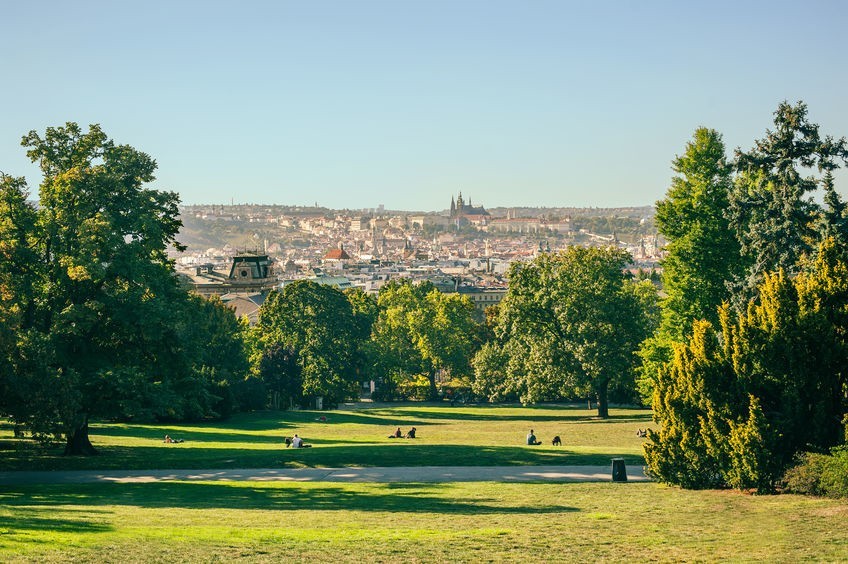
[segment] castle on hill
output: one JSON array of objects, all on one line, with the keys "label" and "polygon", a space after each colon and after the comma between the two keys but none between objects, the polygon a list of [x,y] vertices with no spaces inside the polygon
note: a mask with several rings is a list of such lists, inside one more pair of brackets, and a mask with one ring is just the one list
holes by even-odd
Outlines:
[{"label": "castle on hill", "polygon": [[467,205],[464,201],[460,191],[455,201],[451,196],[450,215],[450,219],[458,226],[469,223],[480,226],[487,224],[491,216],[482,206],[477,207],[473,207],[470,197]]}]

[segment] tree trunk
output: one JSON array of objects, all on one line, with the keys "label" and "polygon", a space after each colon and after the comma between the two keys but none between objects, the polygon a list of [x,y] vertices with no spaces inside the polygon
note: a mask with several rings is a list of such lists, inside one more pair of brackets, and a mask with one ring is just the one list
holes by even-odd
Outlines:
[{"label": "tree trunk", "polygon": [[81,424],[76,425],[72,430],[67,433],[67,440],[64,455],[78,455],[89,456],[98,454],[96,450],[91,443],[89,439],[88,429],[88,418],[86,415],[82,420]]},{"label": "tree trunk", "polygon": [[436,386],[436,372],[431,370],[428,374],[429,386],[430,390],[429,391],[429,399],[432,401],[438,400],[438,394]]},{"label": "tree trunk", "polygon": [[598,417],[606,419],[605,418],[609,418],[608,400],[607,396],[608,388],[607,384],[602,384],[599,388],[597,392],[598,410]]}]

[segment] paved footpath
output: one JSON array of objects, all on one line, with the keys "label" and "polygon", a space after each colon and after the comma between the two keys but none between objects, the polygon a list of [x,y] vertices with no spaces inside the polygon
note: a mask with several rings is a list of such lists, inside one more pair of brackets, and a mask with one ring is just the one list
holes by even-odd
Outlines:
[{"label": "paved footpath", "polygon": [[[262,469],[159,470],[49,471],[32,471],[0,472],[0,485],[38,484],[99,483],[138,483],[168,481],[253,481],[330,482],[459,482],[485,481],[506,482],[598,482],[611,481],[611,466],[510,466],[456,467],[424,466],[413,467]],[[641,466],[627,465],[626,470],[628,481],[648,481]]]}]

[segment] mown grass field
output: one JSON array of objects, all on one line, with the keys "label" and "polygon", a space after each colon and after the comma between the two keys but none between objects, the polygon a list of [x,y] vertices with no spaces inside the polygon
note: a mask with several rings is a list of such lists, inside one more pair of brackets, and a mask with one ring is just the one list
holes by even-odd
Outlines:
[{"label": "mown grass field", "polygon": [[845,561],[848,557],[848,503],[787,495],[759,497],[728,491],[685,491],[652,483],[534,484],[477,483],[425,484],[229,483],[164,482],[143,484],[94,484],[51,486],[0,487],[0,561],[192,562],[267,561],[351,562],[482,561],[554,562],[591,561],[758,561],[762,562]]},{"label": "mown grass field", "polygon": [[[232,561],[439,562],[517,561],[521,562],[624,561],[848,561],[848,502],[787,495],[755,496],[729,491],[687,491],[652,483],[462,483],[160,482],[8,486],[0,483],[0,562],[228,562]],[[609,420],[597,420],[592,411],[560,407],[456,407],[407,404],[325,412],[267,412],[241,415],[225,422],[184,425],[145,425],[96,422],[91,436],[102,455],[89,458],[62,457],[60,447],[43,450],[13,439],[10,426],[0,423],[0,469],[135,469],[170,468],[443,465],[608,464],[612,456],[623,456],[633,463],[641,463],[641,442],[634,430],[652,425],[648,411],[616,409]],[[297,432],[316,447],[309,449],[285,449],[281,438]],[[418,427],[420,439],[394,441],[386,436],[397,427]],[[530,426],[546,444],[539,448],[522,445]],[[174,446],[161,443],[165,433],[187,440]],[[554,434],[562,436],[564,447],[550,446]]]},{"label": "mown grass field", "polygon": [[[489,406],[459,407],[405,404],[394,406],[326,411],[265,412],[240,414],[226,421],[197,424],[135,424],[96,422],[91,425],[91,440],[101,455],[93,457],[63,457],[61,447],[38,449],[28,441],[14,441],[11,425],[0,422],[0,470],[107,469],[175,469],[226,468],[455,465],[462,466],[550,464],[609,464],[611,457],[624,457],[630,465],[643,463],[641,441],[634,431],[651,425],[649,410],[613,409],[608,420],[597,420],[594,411],[560,406],[528,407]],[[282,439],[297,433],[315,447],[310,449],[286,449]],[[419,437],[413,440],[387,438],[399,426],[405,432],[414,425]],[[530,448],[523,444],[530,427],[545,444]],[[165,434],[186,440],[180,444],[163,444]],[[554,435],[562,437],[563,447],[553,447],[550,443]]]}]

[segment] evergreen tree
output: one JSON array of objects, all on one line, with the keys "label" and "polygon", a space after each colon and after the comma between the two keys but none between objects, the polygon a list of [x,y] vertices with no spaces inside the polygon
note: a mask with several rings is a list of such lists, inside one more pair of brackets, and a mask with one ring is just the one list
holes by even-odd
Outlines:
[{"label": "evergreen tree", "polygon": [[683,341],[690,333],[693,322],[702,318],[716,324],[718,306],[730,297],[727,283],[741,272],[738,242],[725,215],[728,207],[728,196],[731,186],[731,168],[726,159],[724,142],[717,131],[701,127],[697,129],[682,155],[675,158],[672,165],[675,175],[665,198],[656,204],[657,211],[656,222],[658,230],[668,242],[665,248],[667,254],[663,261],[662,283],[665,296],[661,303],[662,313],[660,325],[656,335],[644,342],[640,349],[642,360],[639,385],[643,397],[650,398],[659,370],[672,359],[672,343]]},{"label": "evergreen tree", "polygon": [[647,466],[660,480],[689,487],[712,487],[718,485],[771,491],[777,478],[798,452],[805,450],[825,451],[844,440],[841,423],[848,408],[845,399],[848,352],[845,339],[848,308],[848,263],[831,238],[822,244],[813,267],[791,279],[782,272],[766,274],[757,290],[758,299],[750,301],[743,314],[724,306],[719,315],[721,340],[714,335],[711,322],[697,321],[688,343],[677,347],[672,365],[661,371],[654,394],[654,417],[662,425],[645,446]]},{"label": "evergreen tree", "polygon": [[[747,152],[736,150],[735,168],[738,174],[729,201],[728,216],[740,242],[742,254],[746,261],[746,272],[738,277],[735,283],[735,305],[742,309],[766,273],[781,270],[791,277],[801,269],[802,258],[811,256],[821,240],[817,227],[823,217],[837,221],[844,213],[828,214],[812,198],[819,187],[832,188],[832,172],[848,159],[846,139],[820,135],[819,126],[808,121],[806,104],[799,102],[795,106],[783,101],[774,114],[774,130],[767,130],[765,138],[756,141],[755,146]],[[830,189],[826,196],[832,197],[836,194]]]}]

